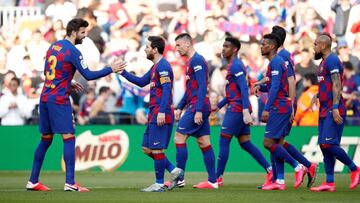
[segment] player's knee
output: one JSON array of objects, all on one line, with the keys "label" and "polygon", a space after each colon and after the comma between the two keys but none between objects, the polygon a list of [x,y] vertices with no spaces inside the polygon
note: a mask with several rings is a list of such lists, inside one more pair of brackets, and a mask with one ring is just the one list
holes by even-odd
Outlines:
[{"label": "player's knee", "polygon": [[273,144],[273,143],[268,140],[264,140],[263,142],[263,146],[267,149],[270,150],[270,149]]},{"label": "player's knee", "polygon": [[43,134],[41,138],[41,140],[45,141],[52,142],[53,138],[53,135],[47,135]]},{"label": "player's knee", "polygon": [[180,144],[185,143],[186,139],[184,138],[186,137],[180,134],[176,133],[174,137],[174,143],[176,144]]},{"label": "player's knee", "polygon": [[150,149],[146,147],[142,147],[142,150],[144,154],[149,155],[151,154],[151,150]]},{"label": "player's knee", "polygon": [[197,142],[199,147],[201,148],[206,147],[210,145],[210,139],[209,139],[204,136],[199,138],[198,137]]}]

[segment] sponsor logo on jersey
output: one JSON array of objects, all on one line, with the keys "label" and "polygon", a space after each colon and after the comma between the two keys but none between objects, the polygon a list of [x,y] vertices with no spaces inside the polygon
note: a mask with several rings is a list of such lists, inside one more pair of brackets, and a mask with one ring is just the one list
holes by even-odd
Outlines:
[{"label": "sponsor logo on jersey", "polygon": [[198,65],[194,67],[194,71],[196,72],[200,70],[202,70],[202,66],[200,65]]}]

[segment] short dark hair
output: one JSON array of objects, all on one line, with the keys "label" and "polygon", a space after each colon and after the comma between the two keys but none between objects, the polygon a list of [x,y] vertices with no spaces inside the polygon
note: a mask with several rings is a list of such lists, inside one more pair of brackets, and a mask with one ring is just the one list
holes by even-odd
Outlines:
[{"label": "short dark hair", "polygon": [[182,33],[178,35],[175,39],[175,41],[180,40],[178,39],[183,39],[183,38],[191,42],[192,42],[192,36],[191,38],[190,34],[186,33]]},{"label": "short dark hair", "polygon": [[162,37],[156,36],[149,36],[148,39],[151,43],[150,45],[152,49],[157,48],[158,52],[161,54],[163,54],[165,47],[165,41]]},{"label": "short dark hair", "polygon": [[14,81],[18,84],[16,85],[20,85],[20,79],[16,77],[14,77],[9,81]]},{"label": "short dark hair", "polygon": [[318,80],[316,74],[312,73],[306,73],[304,76],[305,79],[310,81],[312,85],[316,85],[318,84]]},{"label": "short dark hair", "polygon": [[237,38],[233,37],[227,37],[226,36],[225,41],[230,42],[233,46],[237,48],[237,51],[239,51],[241,47],[241,43],[240,42]]},{"label": "short dark hair", "polygon": [[276,35],[280,38],[281,42],[281,44],[282,46],[285,41],[286,37],[286,31],[283,27],[279,26],[275,25],[277,26],[273,26],[272,28],[272,32],[271,33]]},{"label": "short dark hair", "polygon": [[99,91],[99,95],[101,95],[102,93],[106,93],[109,89],[110,91],[110,88],[106,86],[101,86],[103,87],[100,87]]},{"label": "short dark hair", "polygon": [[82,26],[83,27],[85,28],[90,24],[87,21],[80,18],[77,18],[70,20],[67,25],[66,28],[66,36],[70,36],[73,31],[78,32]]},{"label": "short dark hair", "polygon": [[350,71],[353,71],[354,69],[354,68],[351,62],[349,61],[345,61],[344,63],[343,61],[344,68]]},{"label": "short dark hair", "polygon": [[277,50],[281,45],[281,39],[276,35],[272,33],[268,34],[267,34],[263,36],[263,39],[267,39],[270,40],[275,46]]}]

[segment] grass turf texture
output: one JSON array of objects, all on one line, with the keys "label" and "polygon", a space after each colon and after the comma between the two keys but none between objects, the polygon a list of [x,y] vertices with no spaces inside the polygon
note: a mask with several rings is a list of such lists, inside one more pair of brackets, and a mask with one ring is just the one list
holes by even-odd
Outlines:
[{"label": "grass turf texture", "polygon": [[[264,174],[258,173],[226,173],[224,179],[224,186],[217,190],[205,190],[193,189],[192,185],[206,179],[206,173],[186,173],[186,186],[162,193],[146,193],[138,191],[142,188],[148,186],[152,183],[154,178],[152,172],[116,172],[112,173],[92,172],[86,172],[76,173],[76,180],[83,185],[92,190],[88,193],[63,192],[64,180],[64,173],[56,172],[43,172],[41,176],[41,181],[53,190],[49,192],[42,192],[26,191],[25,186],[29,176],[30,172],[0,172],[0,202],[89,202],[195,202],[221,202],[225,203],[230,202],[306,202],[360,202],[360,186],[353,191],[348,190],[350,179],[348,174],[336,174],[335,178],[337,189],[336,193],[321,192],[323,193],[314,193],[309,191],[306,187],[307,176],[299,189],[295,190],[293,188],[294,181],[293,174],[286,174],[287,184],[287,189],[284,191],[264,191],[257,189],[257,186],[262,184],[264,179]],[[324,174],[320,174],[317,179],[314,185],[319,185],[324,179]]]}]

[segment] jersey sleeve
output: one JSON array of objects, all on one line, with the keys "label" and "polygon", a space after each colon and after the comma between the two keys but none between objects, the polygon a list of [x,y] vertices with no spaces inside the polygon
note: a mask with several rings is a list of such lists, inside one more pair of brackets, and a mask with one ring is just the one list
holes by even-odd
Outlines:
[{"label": "jersey sleeve", "polygon": [[207,92],[206,76],[207,72],[206,73],[207,65],[201,60],[194,60],[191,64],[194,69],[195,74],[195,78],[198,84],[198,99],[196,104],[196,108],[195,108],[197,112],[202,111],[204,105]]},{"label": "jersey sleeve", "polygon": [[166,65],[158,66],[156,71],[158,72],[159,78],[160,83],[162,88],[162,92],[160,106],[159,112],[162,113],[164,113],[172,95],[171,94],[171,82],[172,84],[171,77],[171,68],[167,63]]},{"label": "jersey sleeve", "polygon": [[280,61],[275,60],[277,61],[272,61],[270,65],[271,69],[271,86],[269,92],[269,96],[268,101],[265,106],[265,110],[268,111],[270,110],[270,107],[272,107],[278,94],[278,92],[280,88],[281,78],[283,73]]},{"label": "jersey sleeve", "polygon": [[138,77],[133,75],[129,73],[125,70],[121,73],[122,76],[132,83],[133,83],[141,87],[143,87],[150,83],[151,68],[146,74],[141,77]]},{"label": "jersey sleeve", "polygon": [[240,64],[237,65],[232,67],[233,68],[232,71],[231,71],[236,81],[236,83],[238,87],[241,91],[241,95],[242,103],[244,109],[248,109],[249,107],[249,90],[248,88],[246,76],[246,72],[244,71],[244,67]]},{"label": "jersey sleeve", "polygon": [[340,73],[340,71],[342,68],[342,64],[339,58],[337,57],[329,57],[329,58],[326,63],[326,67],[327,71],[331,74],[330,75],[337,73]]},{"label": "jersey sleeve", "polygon": [[84,77],[85,79],[90,80],[94,80],[105,76],[112,73],[112,71],[111,67],[106,67],[98,71],[90,71],[83,58],[79,50],[73,49],[73,50],[70,56],[70,60],[73,65]]}]

